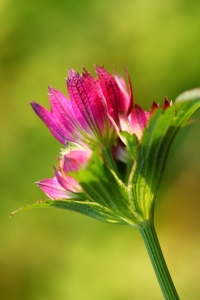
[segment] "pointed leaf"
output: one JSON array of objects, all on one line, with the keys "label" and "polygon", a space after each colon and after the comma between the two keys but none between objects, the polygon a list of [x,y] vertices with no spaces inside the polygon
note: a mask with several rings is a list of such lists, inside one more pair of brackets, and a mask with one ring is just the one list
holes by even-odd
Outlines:
[{"label": "pointed leaf", "polygon": [[51,207],[56,208],[60,208],[78,212],[103,222],[109,223],[124,224],[129,225],[129,223],[124,219],[116,214],[115,214],[109,209],[99,204],[95,203],[69,200],[51,200],[47,199],[49,200],[41,200],[34,203],[21,208],[12,213],[11,216],[20,211],[22,211],[35,208],[49,208]]}]

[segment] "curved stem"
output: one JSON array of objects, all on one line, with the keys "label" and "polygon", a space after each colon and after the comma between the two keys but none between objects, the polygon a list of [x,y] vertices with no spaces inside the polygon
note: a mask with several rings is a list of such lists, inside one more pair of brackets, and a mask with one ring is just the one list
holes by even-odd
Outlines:
[{"label": "curved stem", "polygon": [[179,297],[176,290],[172,280],[168,269],[159,243],[153,222],[148,221],[150,222],[144,222],[140,227],[139,225],[138,229],[144,241],[151,261],[155,272],[159,283],[163,294],[165,299],[168,300],[179,300]]}]

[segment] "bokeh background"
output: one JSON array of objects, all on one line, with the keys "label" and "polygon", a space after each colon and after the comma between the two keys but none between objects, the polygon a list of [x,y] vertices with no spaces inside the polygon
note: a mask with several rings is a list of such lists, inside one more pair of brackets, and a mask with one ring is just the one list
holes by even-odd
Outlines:
[{"label": "bokeh background", "polygon": [[[0,196],[0,299],[5,300],[87,300],[94,299],[98,300],[163,299],[141,238],[136,230],[123,226],[108,225],[78,214],[66,211],[53,209],[27,211],[16,215],[10,219],[8,214],[15,209],[45,197],[33,182],[53,175],[53,167],[61,146],[53,137],[32,111],[28,102],[34,100],[48,107],[47,86],[50,85],[66,93],[65,82],[69,66],[80,72],[83,66],[94,75],[93,64],[103,65],[112,73],[115,67],[122,74],[124,64],[128,70],[131,78],[136,101],[146,109],[150,107],[153,100],[161,103],[166,95],[173,100],[177,95],[185,90],[200,86],[200,1],[172,0],[167,1],[151,0],[112,0],[108,1],[76,0],[41,1],[37,0],[0,0],[0,118]],[[200,293],[200,133],[200,110],[194,114],[195,122],[183,128],[173,144],[163,178],[155,214],[155,221],[162,248],[175,284],[181,299],[200,299]]]}]

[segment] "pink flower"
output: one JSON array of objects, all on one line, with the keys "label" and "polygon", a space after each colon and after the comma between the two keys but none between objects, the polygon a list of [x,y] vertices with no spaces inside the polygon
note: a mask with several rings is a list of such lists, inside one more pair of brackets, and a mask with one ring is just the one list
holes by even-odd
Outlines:
[{"label": "pink flower", "polygon": [[92,154],[91,150],[87,149],[87,151],[83,150],[74,150],[67,153],[62,155],[64,156],[58,158],[58,168],[54,170],[54,177],[42,180],[37,182],[37,184],[45,193],[50,199],[70,199],[77,198],[76,193],[82,192],[82,188],[78,182],[74,178],[67,173],[72,172],[76,172],[82,168],[89,160]]}]

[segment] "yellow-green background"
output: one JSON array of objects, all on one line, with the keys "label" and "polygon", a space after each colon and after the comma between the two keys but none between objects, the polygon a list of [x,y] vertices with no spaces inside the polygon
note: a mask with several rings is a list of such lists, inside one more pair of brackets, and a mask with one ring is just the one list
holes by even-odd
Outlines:
[{"label": "yellow-green background", "polygon": [[[137,231],[128,227],[108,225],[75,213],[53,209],[27,211],[9,219],[9,213],[17,208],[45,197],[33,182],[53,175],[52,165],[56,165],[56,157],[61,146],[52,136],[32,111],[29,102],[34,100],[48,107],[47,86],[50,85],[66,93],[65,80],[69,66],[80,72],[83,65],[94,75],[93,64],[104,65],[111,73],[115,67],[122,74],[122,64],[126,65],[131,78],[136,102],[148,110],[153,100],[162,103],[164,96],[174,99],[182,91],[200,86],[200,1],[122,0],[99,1],[85,0],[66,1],[28,0],[0,0],[0,145],[0,299],[5,300],[126,300],[163,299],[142,241]],[[165,257],[181,299],[200,299],[200,110],[194,116],[198,121],[182,129],[172,147],[162,182],[155,214],[155,223]]]}]

